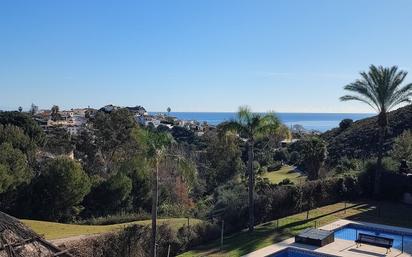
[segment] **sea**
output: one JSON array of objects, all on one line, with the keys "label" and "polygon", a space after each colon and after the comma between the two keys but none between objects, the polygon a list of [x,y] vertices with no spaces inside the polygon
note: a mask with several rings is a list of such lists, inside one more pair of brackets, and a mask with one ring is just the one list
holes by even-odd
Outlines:
[{"label": "sea", "polygon": [[[344,119],[351,119],[355,121],[373,116],[375,114],[367,113],[275,113],[283,123],[289,127],[296,125],[301,125],[307,130],[313,130],[323,132],[338,127],[340,122]],[[179,118],[181,120],[195,120],[201,122],[206,122],[211,125],[217,125],[223,122],[236,118],[236,113],[226,112],[172,112],[168,115]],[[157,114],[154,112],[150,114]]]}]

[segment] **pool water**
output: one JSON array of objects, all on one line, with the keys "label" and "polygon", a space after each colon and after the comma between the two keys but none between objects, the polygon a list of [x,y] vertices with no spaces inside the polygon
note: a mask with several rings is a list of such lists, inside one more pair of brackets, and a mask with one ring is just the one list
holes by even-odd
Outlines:
[{"label": "pool water", "polygon": [[283,250],[272,255],[266,256],[269,257],[335,257],[337,256],[315,252],[293,248],[287,248]]},{"label": "pool water", "polygon": [[403,249],[407,252],[411,252],[412,248],[412,235],[402,235],[401,232],[391,231],[382,230],[368,227],[350,224],[339,229],[335,231],[335,238],[353,241],[357,240],[357,235],[360,233],[385,237],[394,239],[393,248],[397,249],[402,250],[402,240],[403,242]]}]

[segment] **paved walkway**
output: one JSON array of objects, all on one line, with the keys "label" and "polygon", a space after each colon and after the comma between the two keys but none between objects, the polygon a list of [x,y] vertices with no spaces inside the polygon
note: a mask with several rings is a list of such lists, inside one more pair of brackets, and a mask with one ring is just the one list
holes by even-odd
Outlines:
[{"label": "paved walkway", "polygon": [[[243,257],[261,257],[270,255],[280,250],[290,247],[311,250],[321,253],[325,253],[338,256],[347,257],[353,256],[354,257],[385,257],[383,256],[392,257],[411,257],[412,255],[405,253],[393,248],[390,253],[386,254],[386,249],[367,245],[363,245],[357,249],[355,242],[347,240],[337,239],[334,242],[323,247],[318,247],[294,243],[294,238],[290,238],[283,241],[269,246],[246,255]],[[412,234],[412,229],[408,229],[364,222],[357,222],[345,220],[340,220],[322,227],[320,229],[333,230],[348,224],[349,223],[355,223],[370,226],[372,227],[400,231]],[[412,249],[407,249],[411,253]]]}]

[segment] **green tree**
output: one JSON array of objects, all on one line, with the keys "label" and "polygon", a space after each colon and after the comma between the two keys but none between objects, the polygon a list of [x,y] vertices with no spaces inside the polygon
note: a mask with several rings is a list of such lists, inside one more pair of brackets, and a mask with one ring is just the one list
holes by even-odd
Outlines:
[{"label": "green tree", "polygon": [[112,192],[110,197],[109,198],[111,201],[113,206],[119,206],[122,202],[126,200],[128,196],[129,196],[132,189],[132,182],[130,178],[124,174],[120,173],[120,172],[110,178],[107,182],[109,191]]},{"label": "green tree", "polygon": [[6,125],[8,124],[16,126],[21,128],[24,132],[32,140],[39,146],[40,146],[44,143],[45,135],[44,131],[43,130],[32,118],[32,117],[25,113],[21,113],[16,111],[12,112],[1,112],[0,110],[0,124]]},{"label": "green tree", "polygon": [[167,109],[168,115],[170,115],[171,109],[169,106]]},{"label": "green tree", "polygon": [[240,137],[246,140],[248,155],[248,161],[247,165],[248,177],[249,206],[249,231],[254,231],[254,183],[255,185],[253,163],[254,159],[254,146],[257,139],[272,134],[276,134],[281,126],[279,119],[272,112],[264,115],[253,113],[249,107],[240,107],[237,115],[237,119],[226,123],[222,125],[222,129],[226,131],[234,131],[238,133]]},{"label": "green tree", "polygon": [[318,137],[311,137],[300,141],[301,147],[301,153],[302,163],[308,176],[308,180],[315,180],[319,178],[319,172],[326,158],[327,151],[326,148],[326,143]]},{"label": "green tree", "polygon": [[48,133],[46,134],[44,146],[44,150],[56,155],[62,155],[69,154],[74,148],[74,144],[72,141],[71,135],[67,132],[67,130],[62,127],[53,127],[49,129],[48,128]]},{"label": "green tree", "polygon": [[86,209],[84,214],[87,216],[101,216],[115,213],[119,211],[124,205],[124,204],[129,197],[132,190],[132,181],[129,177],[119,171],[117,174],[112,176],[107,180],[94,186],[89,194],[85,198],[83,202]]},{"label": "green tree", "polygon": [[379,147],[377,163],[378,167],[375,172],[374,195],[378,196],[380,192],[380,181],[382,166],[382,160],[384,152],[384,145],[388,124],[388,112],[397,106],[404,103],[411,103],[410,97],[412,96],[412,83],[402,86],[403,81],[407,75],[407,71],[398,70],[398,66],[388,67],[377,66],[371,65],[369,71],[360,73],[361,78],[352,83],[345,86],[344,89],[355,94],[342,96],[340,99],[343,101],[351,101],[351,100],[363,102],[373,108],[378,114],[377,124],[379,128]]},{"label": "green tree", "polygon": [[18,108],[19,113],[20,112],[24,111],[23,110],[23,109],[20,105]]},{"label": "green tree", "polygon": [[29,182],[32,176],[26,157],[19,149],[13,148],[12,144],[6,142],[0,145],[0,194],[8,191],[14,189],[21,184]]},{"label": "green tree", "polygon": [[239,139],[235,134],[210,132],[205,135],[204,138],[207,143],[206,151],[202,151],[201,159],[203,164],[199,170],[199,174],[204,181],[205,179],[205,184],[207,192],[211,192],[219,186],[224,184],[238,175],[244,170],[244,165],[241,158],[241,151],[239,145]]},{"label": "green tree", "polygon": [[63,221],[71,218],[80,211],[79,206],[83,199],[90,191],[91,184],[89,178],[78,162],[65,157],[59,157],[48,162],[45,170],[41,175],[36,182],[34,191],[36,196],[35,204],[34,208],[40,208],[37,210],[39,217],[48,219]]},{"label": "green tree", "polygon": [[151,180],[151,173],[148,162],[144,156],[144,154],[140,154],[133,157],[133,158],[122,163],[119,168],[119,172],[126,174],[131,179],[132,183],[132,189],[131,194],[133,207],[135,210],[144,209],[150,209],[150,204],[151,196],[150,198]]},{"label": "green tree", "polygon": [[395,139],[392,152],[392,157],[399,162],[403,161],[401,160],[405,160],[408,162],[412,162],[412,131],[410,130],[406,130],[400,135]]},{"label": "green tree", "polygon": [[127,109],[123,108],[121,109],[113,110],[112,112],[108,113],[100,111],[97,113],[92,123],[94,132],[96,145],[99,147],[99,152],[101,155],[104,165],[104,172],[108,173],[112,170],[115,162],[119,162],[130,157],[131,151],[131,144],[136,143],[132,135],[133,131],[137,129],[137,125],[131,113]]},{"label": "green tree", "polygon": [[34,154],[36,147],[36,146],[32,139],[27,135],[24,132],[21,128],[13,125],[7,124],[9,125],[4,125],[0,124],[0,144],[6,142],[10,143],[13,147],[18,149],[28,156],[29,159],[34,159]]},{"label": "green tree", "polygon": [[80,160],[84,169],[89,176],[95,175],[99,174],[103,167],[102,162],[101,162],[98,154],[99,148],[96,142],[95,137],[93,131],[88,128],[83,128],[78,132],[77,136],[73,137],[72,136],[72,140],[74,145],[74,155],[76,159]]}]

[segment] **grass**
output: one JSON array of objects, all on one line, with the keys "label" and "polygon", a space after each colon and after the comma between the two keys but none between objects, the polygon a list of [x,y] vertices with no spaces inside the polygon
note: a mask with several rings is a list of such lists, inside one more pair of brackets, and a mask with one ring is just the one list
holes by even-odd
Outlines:
[{"label": "grass", "polygon": [[[37,233],[44,236],[47,239],[57,239],[70,237],[75,236],[84,235],[105,233],[115,231],[125,227],[133,224],[148,225],[152,222],[147,220],[132,222],[118,224],[108,225],[85,225],[67,224],[52,222],[32,220],[20,220],[25,224],[35,231]],[[185,224],[187,224],[187,218],[172,218],[170,219],[159,219],[158,224],[166,223],[170,224],[172,228],[177,229],[181,227]],[[190,219],[191,224],[199,223],[201,220],[194,219]]]},{"label": "grass", "polygon": [[267,172],[262,175],[263,178],[267,178],[273,183],[278,183],[285,179],[290,179],[293,183],[297,184],[302,181],[306,181],[306,176],[296,171],[295,171],[293,167],[288,165],[284,165],[281,169],[277,171]]},{"label": "grass", "polygon": [[306,212],[286,217],[279,220],[279,223],[273,221],[257,226],[254,232],[250,233],[244,231],[224,237],[224,248],[220,250],[219,240],[197,248],[191,251],[181,254],[180,257],[204,256],[220,257],[221,256],[241,256],[264,247],[294,236],[302,230],[306,228],[315,226],[315,221],[317,226],[322,226],[340,219],[347,219],[371,222],[412,228],[412,207],[394,203],[379,203],[367,201],[369,202],[364,202],[348,204],[346,210],[344,207],[344,202],[326,206],[310,211],[310,215],[308,220],[306,220]]}]

